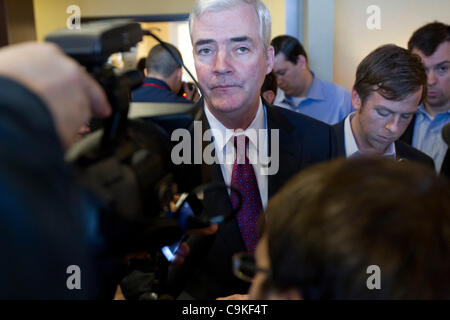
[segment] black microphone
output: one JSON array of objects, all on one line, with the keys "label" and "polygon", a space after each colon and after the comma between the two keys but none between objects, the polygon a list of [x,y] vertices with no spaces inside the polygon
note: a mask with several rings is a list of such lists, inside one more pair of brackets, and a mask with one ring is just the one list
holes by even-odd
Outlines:
[{"label": "black microphone", "polygon": [[442,137],[445,143],[450,147],[450,122],[443,126],[442,131],[441,130]]}]

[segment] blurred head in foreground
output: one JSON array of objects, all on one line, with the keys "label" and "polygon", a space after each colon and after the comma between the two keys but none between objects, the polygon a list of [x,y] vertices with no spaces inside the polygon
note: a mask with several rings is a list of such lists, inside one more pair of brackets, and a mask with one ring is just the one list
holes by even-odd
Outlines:
[{"label": "blurred head in foreground", "polygon": [[434,172],[417,164],[386,159],[357,158],[348,160],[342,159],[320,164],[297,175],[268,204],[263,236],[255,252],[256,272],[250,292],[250,298],[261,299],[450,299],[450,190],[448,182],[436,176]]}]

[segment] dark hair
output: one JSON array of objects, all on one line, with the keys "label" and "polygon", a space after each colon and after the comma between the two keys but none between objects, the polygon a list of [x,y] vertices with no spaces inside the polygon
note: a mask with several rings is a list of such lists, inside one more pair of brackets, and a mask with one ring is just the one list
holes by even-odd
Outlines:
[{"label": "dark hair", "polygon": [[399,101],[423,87],[421,103],[426,96],[427,78],[425,69],[419,56],[412,53],[405,49],[392,44],[388,44],[380,47],[373,51],[367,56],[366,56],[358,66],[356,73],[354,88],[361,99],[363,104],[372,92],[376,92],[383,96],[385,99]]},{"label": "dark hair", "polygon": [[287,60],[293,63],[293,64],[297,64],[298,55],[303,55],[308,62],[307,54],[301,43],[295,38],[287,35],[286,35],[276,37],[271,41],[271,45],[274,47],[275,55],[279,54],[280,52],[284,54]]},{"label": "dark hair", "polygon": [[[166,78],[173,74],[177,69],[181,68],[181,66],[170,54],[161,44],[156,44],[150,51],[147,57],[146,64],[147,71],[152,73],[156,73]],[[178,49],[174,46],[166,42],[165,44],[175,56],[177,56],[182,62],[182,57]]]},{"label": "dark hair", "polygon": [[438,46],[442,43],[446,41],[450,41],[450,25],[449,25],[436,21],[423,26],[415,31],[408,42],[408,48],[411,52],[414,48],[419,50],[426,56],[431,56],[436,50]]},{"label": "dark hair", "polygon": [[[436,176],[434,171],[413,162],[400,162],[385,158],[361,158],[341,159],[317,165],[297,175],[270,201],[267,209],[264,236],[267,236],[271,269],[271,276],[267,279],[274,289],[297,287],[304,299],[450,299],[450,187],[447,179]],[[371,274],[367,274],[367,267],[377,265],[381,270],[381,290],[368,290],[367,281]]]},{"label": "dark hair", "polygon": [[269,90],[273,91],[276,95],[278,86],[277,85],[277,81],[275,73],[272,71],[268,74],[267,74],[265,78],[261,89],[261,93],[262,93]]}]

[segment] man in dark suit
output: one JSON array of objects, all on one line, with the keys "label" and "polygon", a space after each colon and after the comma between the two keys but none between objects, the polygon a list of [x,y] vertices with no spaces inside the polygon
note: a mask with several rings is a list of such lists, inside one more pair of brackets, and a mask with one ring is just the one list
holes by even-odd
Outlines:
[{"label": "man in dark suit", "polygon": [[438,22],[434,22],[426,25],[415,31],[408,43],[408,49],[413,53],[418,54],[421,58],[427,72],[427,94],[426,98],[420,106],[417,113],[400,139],[432,157],[435,163],[436,171],[445,176],[450,177],[450,150],[442,138],[441,131],[445,124],[450,122],[450,25]]},{"label": "man in dark suit", "polygon": [[405,130],[411,120],[424,96],[426,84],[426,74],[419,58],[406,50],[394,45],[383,45],[372,52],[358,65],[355,82],[352,92],[352,104],[357,111],[347,116],[344,120],[333,126],[336,135],[338,156],[351,157],[361,155],[387,156],[396,159],[417,161],[434,168],[432,159],[423,153],[398,140]]},{"label": "man in dark suit", "polygon": [[[194,124],[194,139],[202,139],[204,133],[211,133],[213,140],[210,145],[213,151],[212,161],[205,161],[203,150],[194,150],[193,156],[200,155],[204,160],[189,167],[190,178],[183,179],[194,185],[203,182],[221,182],[239,189],[243,196],[242,206],[235,216],[219,225],[217,233],[208,237],[202,236],[189,237],[188,241],[191,251],[182,266],[172,269],[170,280],[176,287],[172,292],[175,296],[182,290],[181,298],[213,299],[233,294],[247,292],[249,284],[235,278],[232,273],[232,255],[242,251],[253,252],[258,238],[258,229],[255,222],[271,196],[275,194],[286,181],[296,173],[314,163],[327,160],[333,156],[333,134],[331,128],[323,123],[302,115],[266,104],[260,97],[260,90],[265,77],[272,69],[274,61],[274,51],[270,45],[270,12],[260,0],[240,2],[225,6],[222,1],[199,1],[195,3],[190,19],[191,37],[197,74],[205,100],[198,106],[204,110],[199,122]],[[226,189],[217,189],[204,194],[204,206],[207,214],[213,216],[229,214],[237,206],[234,193],[229,194]],[[264,161],[263,157],[268,157],[270,162]],[[196,130],[195,125],[202,128]]]}]

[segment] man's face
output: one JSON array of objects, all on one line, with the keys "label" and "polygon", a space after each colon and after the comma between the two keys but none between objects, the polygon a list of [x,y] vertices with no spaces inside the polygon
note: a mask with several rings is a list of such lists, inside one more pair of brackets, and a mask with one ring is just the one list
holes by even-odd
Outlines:
[{"label": "man's face", "polygon": [[432,108],[445,108],[439,111],[447,111],[450,107],[450,41],[445,42],[440,44],[436,50],[432,55],[427,57],[419,50],[415,48],[412,51],[420,56],[425,66],[426,72],[427,72],[428,88],[426,103]]},{"label": "man's face", "polygon": [[266,56],[264,53],[263,44],[259,36],[259,27],[257,17],[253,8],[247,4],[243,4],[231,9],[222,10],[217,12],[206,12],[194,20],[192,30],[193,54],[199,83],[207,97],[208,106],[213,114],[217,117],[245,117],[249,114],[255,115],[259,105],[260,91],[266,74],[272,70],[273,62],[273,47],[268,47]]},{"label": "man's face", "polygon": [[302,68],[302,61],[298,60],[297,64],[293,64],[291,61],[287,60],[284,53],[280,53],[275,56],[274,71],[277,77],[277,83],[280,89],[284,91],[287,95],[291,96],[295,96],[301,91],[303,87],[302,83],[304,83]]},{"label": "man's face", "polygon": [[352,129],[356,139],[359,149],[364,152],[382,155],[386,152],[387,147],[399,138],[403,134],[417,110],[423,89],[419,89],[402,100],[398,101],[387,100],[375,91],[368,97],[363,105],[358,95],[354,89],[352,92],[352,102],[357,112],[355,116],[352,120]]}]

